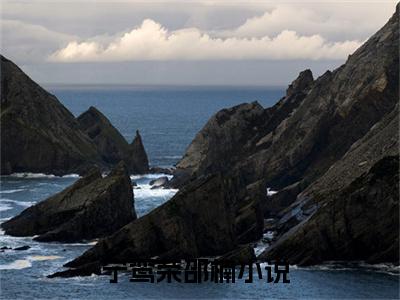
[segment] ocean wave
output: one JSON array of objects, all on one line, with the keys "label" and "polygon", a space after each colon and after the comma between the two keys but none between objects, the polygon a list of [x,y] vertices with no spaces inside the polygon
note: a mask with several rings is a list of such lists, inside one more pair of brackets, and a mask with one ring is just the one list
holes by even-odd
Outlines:
[{"label": "ocean wave", "polygon": [[4,211],[11,210],[13,207],[9,205],[4,203],[0,203],[0,212]]},{"label": "ocean wave", "polygon": [[78,178],[80,177],[79,174],[68,174],[61,176],[57,176],[53,174],[35,173],[25,172],[27,173],[13,173],[10,175],[6,175],[5,177],[27,178]]},{"label": "ocean wave", "polygon": [[170,179],[174,176],[168,174],[160,173],[153,173],[155,174],[150,174],[136,175],[132,175],[130,176],[131,180],[147,179],[151,180],[166,176],[169,180]]},{"label": "ocean wave", "polygon": [[319,265],[304,267],[294,266],[290,266],[296,269],[303,270],[326,271],[358,271],[362,270],[362,271],[382,273],[396,276],[400,276],[400,266],[389,263],[369,264],[362,261],[351,261],[347,262],[337,261],[329,261]]},{"label": "ocean wave", "polygon": [[11,270],[9,269],[18,270],[28,268],[32,266],[32,264],[29,260],[23,259],[25,260],[16,260],[8,264],[1,264],[0,266],[0,270]]},{"label": "ocean wave", "polygon": [[138,185],[139,188],[134,190],[135,199],[150,199],[156,197],[164,198],[164,199],[168,198],[172,198],[178,191],[178,189],[151,189],[151,185]]},{"label": "ocean wave", "polygon": [[29,207],[35,204],[36,204],[36,202],[28,201],[21,201],[9,199],[2,198],[1,200],[0,198],[0,205],[4,202],[13,203],[17,205],[25,207]]},{"label": "ocean wave", "polygon": [[50,255],[46,256],[42,255],[31,255],[33,256],[28,256],[27,259],[29,261],[39,261],[54,260],[58,259],[63,258],[62,256]]},{"label": "ocean wave", "polygon": [[12,189],[10,190],[2,190],[1,189],[0,194],[8,194],[15,193],[27,190],[25,189]]}]

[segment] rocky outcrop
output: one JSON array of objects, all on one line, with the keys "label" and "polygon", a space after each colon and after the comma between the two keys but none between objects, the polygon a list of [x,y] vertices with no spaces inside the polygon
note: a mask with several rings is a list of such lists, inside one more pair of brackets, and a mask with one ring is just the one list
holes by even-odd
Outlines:
[{"label": "rocky outcrop", "polygon": [[[198,134],[177,166],[179,172],[193,178],[217,171],[232,175],[232,172],[243,179],[244,186],[260,180],[264,180],[266,189],[278,190],[279,193],[265,197],[263,207],[265,217],[276,219],[274,227],[278,229],[277,244],[284,239],[290,241],[296,240],[295,246],[285,252],[282,245],[274,254],[276,259],[280,252],[286,253],[287,259],[301,263],[302,245],[300,235],[292,236],[294,229],[306,226],[313,215],[323,207],[330,205],[331,195],[340,194],[343,198],[349,191],[349,185],[387,155],[398,156],[398,90],[399,72],[398,45],[398,6],[397,11],[387,24],[372,37],[349,58],[345,64],[332,72],[327,72],[314,81],[308,71],[301,73],[288,89],[285,97],[274,106],[264,110],[255,104],[247,104],[217,113]],[[322,234],[314,229],[308,239],[304,239],[304,247],[310,249],[305,245],[315,233],[317,241]],[[349,235],[340,240],[346,244],[358,242],[350,240],[357,235]],[[371,187],[372,182],[364,180],[365,189],[378,189],[378,185]],[[338,219],[347,213],[338,208],[334,217]],[[390,220],[396,219],[395,212],[385,216]],[[335,258],[333,254],[328,259],[344,259],[345,255],[339,255]],[[370,253],[379,252],[376,247],[365,251]],[[361,193],[367,206],[369,196]],[[388,261],[397,261],[399,256],[392,256]],[[368,243],[361,243],[362,247],[368,247]],[[359,260],[369,257],[360,255]],[[387,233],[388,241],[393,236]],[[375,231],[371,231],[370,237],[374,236]],[[218,115],[227,117],[217,119]],[[357,257],[349,255],[349,259]]]},{"label": "rocky outcrop", "polygon": [[286,96],[274,106],[265,110],[255,103],[242,105],[217,113],[197,135],[176,168],[198,176],[215,171],[221,171],[239,164],[249,183],[264,178],[269,188],[277,190],[300,181],[306,182],[304,187],[326,172],[330,166],[342,157],[355,142],[367,133],[372,126],[393,109],[398,100],[398,24],[398,16],[394,15],[388,23],[352,55],[345,64],[332,72],[329,71],[314,81],[309,71],[301,73],[288,89]]},{"label": "rocky outcrop", "polygon": [[314,214],[282,236],[275,245],[269,248],[259,258],[269,260],[284,259],[291,264],[306,265],[317,264],[326,261],[338,260],[345,261],[363,260],[369,263],[392,262],[398,264],[399,260],[399,156],[386,156],[380,160],[367,172],[356,179],[350,184],[335,194],[325,195],[322,207]]},{"label": "rocky outcrop", "polygon": [[83,173],[93,165],[97,165],[104,170],[108,170],[121,160],[125,160],[130,172],[141,174],[149,171],[147,155],[138,132],[133,144],[129,145],[121,135],[111,124],[103,114],[93,107],[76,119],[58,100],[57,98],[46,91],[33,81],[20,69],[13,63],[0,55],[1,65],[1,113],[0,117],[1,133],[1,174],[10,174],[14,172],[29,172],[62,175],[69,173]]},{"label": "rocky outcrop", "polygon": [[[94,272],[99,274],[101,265],[109,263],[123,263],[133,258],[146,258],[157,257],[165,259],[195,258],[201,256],[210,256],[221,255],[233,249],[245,240],[242,236],[249,228],[243,226],[246,221],[254,226],[257,222],[249,216],[252,209],[247,207],[261,208],[253,203],[258,200],[251,197],[250,193],[245,195],[236,189],[238,183],[229,178],[216,174],[198,179],[188,184],[169,201],[152,211],[148,214],[127,225],[109,237],[99,241],[97,245],[65,266],[73,269],[55,275],[58,276],[74,276],[78,274],[88,275]],[[262,230],[262,218],[258,220]],[[257,195],[253,186],[252,195]],[[243,203],[242,199],[246,199],[248,203]]]},{"label": "rocky outcrop", "polygon": [[61,192],[25,210],[17,216],[7,221],[1,225],[6,234],[17,236],[30,236],[39,235],[33,239],[40,241],[53,241],[72,242],[102,237],[109,235],[136,218],[133,203],[133,193],[129,176],[123,163],[121,163],[104,179],[98,169],[93,169],[85,176]]},{"label": "rocky outcrop", "polygon": [[101,112],[94,107],[90,107],[88,110],[77,117],[80,129],[89,136],[89,137],[96,145],[98,150],[104,161],[110,164],[115,164],[122,160],[128,151],[129,146],[124,137],[119,132]]},{"label": "rocky outcrop", "polygon": [[135,174],[143,174],[149,171],[149,165],[147,156],[138,130],[136,133],[136,137],[130,146],[125,139],[103,114],[94,107],[90,107],[87,111],[83,113],[77,118],[81,130],[89,136],[96,146],[104,162],[110,165],[114,165],[122,160],[125,162],[130,173]]},{"label": "rocky outcrop", "polygon": [[149,164],[147,155],[139,131],[136,131],[136,135],[134,139],[130,145],[129,144],[129,149],[128,156],[127,160],[131,169],[136,171],[135,172],[135,173],[142,174],[149,172]]},{"label": "rocky outcrop", "polygon": [[223,109],[210,118],[208,122],[196,136],[177,165],[172,182],[177,186],[181,186],[192,176],[199,176],[218,171],[228,171],[237,163],[243,161],[243,158],[249,156],[254,153],[258,146],[257,142],[265,135],[270,132],[283,120],[288,117],[304,98],[313,85],[313,77],[310,70],[305,70],[299,74],[298,78],[289,85],[286,95],[277,104],[270,108],[265,109],[257,102],[243,104],[227,109]]},{"label": "rocky outcrop", "polygon": [[72,114],[52,95],[47,92],[34,82],[20,69],[13,63],[1,55],[1,114],[0,118],[1,134],[1,174],[8,174],[14,172],[34,172],[58,174],[73,173],[81,173],[93,164],[103,165],[95,146],[87,136],[79,130],[79,125]]}]

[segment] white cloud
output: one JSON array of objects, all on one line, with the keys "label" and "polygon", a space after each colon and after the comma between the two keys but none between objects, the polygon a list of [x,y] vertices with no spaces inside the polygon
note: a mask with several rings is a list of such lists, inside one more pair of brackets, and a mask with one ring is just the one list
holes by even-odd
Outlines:
[{"label": "white cloud", "polygon": [[319,35],[302,36],[291,30],[285,30],[273,37],[266,36],[258,37],[230,37],[224,38],[212,36],[195,28],[189,28],[173,31],[169,31],[160,24],[150,19],[145,19],[140,26],[114,38],[110,43],[103,43],[92,40],[70,42],[67,46],[57,51],[51,55],[50,60],[63,62],[100,61],[127,61],[150,60],[220,60],[259,59],[263,60],[286,59],[310,59],[314,60],[325,59],[342,59],[351,53],[360,45],[360,41],[329,42]]},{"label": "white cloud", "polygon": [[294,30],[302,35],[318,34],[331,40],[352,39],[365,39],[385,23],[394,10],[394,5],[378,3],[369,3],[366,5],[362,5],[355,3],[343,3],[339,4],[327,3],[301,3],[300,5],[295,3],[288,4],[279,4],[272,8],[268,9],[262,14],[248,19],[240,26],[233,30],[224,32],[228,36],[253,37],[278,34],[284,30]]}]

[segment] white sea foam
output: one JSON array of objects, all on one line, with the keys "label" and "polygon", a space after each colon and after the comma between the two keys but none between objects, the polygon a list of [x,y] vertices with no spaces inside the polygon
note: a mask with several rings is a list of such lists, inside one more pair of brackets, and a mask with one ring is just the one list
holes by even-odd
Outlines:
[{"label": "white sea foam", "polygon": [[58,259],[63,258],[62,256],[50,255],[46,256],[42,255],[31,255],[33,256],[28,256],[27,259],[29,261],[39,261],[54,260]]},{"label": "white sea foam", "polygon": [[8,190],[2,190],[1,189],[0,194],[8,194],[20,192],[26,190],[24,189],[12,189]]},{"label": "white sea foam", "polygon": [[12,269],[16,270],[28,268],[32,266],[32,263],[28,260],[16,260],[8,264],[1,264],[0,266],[0,270],[8,270]]},{"label": "white sea foam", "polygon": [[57,176],[52,174],[36,173],[33,173],[28,172],[24,173],[14,173],[10,175],[6,175],[9,177],[26,178],[79,178],[79,174],[69,174],[61,176]]},{"label": "white sea foam", "polygon": [[267,196],[269,197],[277,193],[279,192],[277,191],[272,190],[269,188],[267,188]]},{"label": "white sea foam", "polygon": [[132,175],[130,176],[131,180],[148,179],[150,180],[148,181],[155,179],[166,176],[169,180],[170,179],[174,176],[168,174],[160,173],[156,173],[154,174],[135,175]]},{"label": "white sea foam", "polygon": [[13,207],[8,204],[2,203],[0,203],[0,212],[3,211],[11,210]]},{"label": "white sea foam", "polygon": [[179,190],[175,189],[151,189],[151,185],[138,185],[139,188],[134,189],[135,200],[136,199],[143,199],[155,197],[158,197],[166,199],[172,198],[177,192]]},{"label": "white sea foam", "polygon": [[254,248],[254,250],[256,257],[258,256],[266,250],[264,249],[267,249],[269,245],[261,242],[257,242],[257,243]]},{"label": "white sea foam", "polygon": [[4,199],[0,199],[0,205],[4,202],[9,203],[13,203],[17,205],[25,207],[29,207],[35,204],[37,202],[25,201],[21,201],[9,199],[2,198]]}]

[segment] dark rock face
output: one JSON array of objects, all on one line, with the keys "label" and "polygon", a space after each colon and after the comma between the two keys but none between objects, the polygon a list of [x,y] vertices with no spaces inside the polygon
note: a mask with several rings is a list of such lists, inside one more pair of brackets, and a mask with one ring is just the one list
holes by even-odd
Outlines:
[{"label": "dark rock face", "polygon": [[[278,222],[274,225],[279,231],[277,246],[283,239],[291,241],[296,240],[296,244],[286,253],[281,246],[274,254],[285,253],[287,258],[299,263],[302,256],[302,246],[308,249],[306,244],[315,235],[322,235],[314,230],[304,242],[300,244],[301,236],[297,235],[290,238],[295,226],[304,227],[313,215],[326,205],[335,193],[344,196],[351,192],[347,187],[386,155],[398,156],[398,83],[399,79],[398,40],[398,10],[389,22],[352,55],[344,65],[332,72],[328,72],[314,81],[309,71],[305,71],[289,86],[286,96],[274,106],[264,110],[254,104],[245,104],[216,114],[196,137],[177,166],[177,170],[188,178],[193,178],[217,171],[241,177],[245,186],[260,180],[264,180],[265,186],[281,192],[263,200],[264,217],[274,217]],[[366,189],[379,189],[366,179],[364,183]],[[335,218],[338,219],[347,213],[343,210],[337,209]],[[341,241],[348,245],[356,235],[348,236]],[[345,255],[334,256],[332,250],[329,259],[343,259]],[[177,176],[171,182],[182,182],[182,176]],[[398,261],[398,256],[393,256],[386,261]],[[396,216],[393,211],[387,218],[393,220]],[[361,195],[368,206],[368,195]],[[230,111],[229,117],[217,118],[218,114],[224,116]],[[369,253],[380,252],[375,248],[371,248]],[[223,141],[223,147],[218,146],[218,141]],[[370,258],[360,255],[359,259]],[[348,257],[357,259],[355,254]],[[398,236],[398,228],[393,227]],[[388,233],[388,241],[393,236]],[[385,182],[377,182],[384,186]],[[350,200],[349,207],[354,204]]]},{"label": "dark rock face", "polygon": [[80,173],[90,165],[102,163],[95,146],[86,135],[79,130],[79,125],[72,114],[52,95],[47,92],[34,82],[26,75],[12,62],[1,56],[1,125],[1,173],[6,174],[25,171],[57,174],[74,173]]},{"label": "dark rock face", "polygon": [[[158,257],[164,259],[195,258],[201,256],[210,256],[221,255],[230,250],[234,249],[241,242],[239,237],[243,230],[241,226],[246,220],[245,211],[249,211],[239,204],[243,192],[236,189],[236,182],[228,178],[224,178],[220,175],[210,175],[188,184],[169,201],[146,215],[127,225],[108,238],[102,239],[96,246],[65,266],[76,269],[60,273],[55,276],[75,276],[79,274],[100,273],[100,266],[109,263],[122,263],[139,257],[144,258]],[[248,200],[247,206],[251,206],[252,202]],[[249,220],[249,223],[255,224],[255,220]],[[238,211],[240,206],[242,211]]]},{"label": "dark rock face", "polygon": [[127,160],[129,165],[132,170],[136,170],[134,171],[139,174],[143,174],[149,172],[149,164],[147,155],[139,131],[136,131],[136,135],[129,147],[129,151]]},{"label": "dark rock face", "polygon": [[86,133],[95,144],[104,162],[110,165],[114,165],[122,160],[125,162],[130,173],[135,174],[143,174],[149,171],[149,165],[147,155],[144,148],[141,137],[138,131],[136,132],[136,136],[132,144],[130,146],[125,139],[103,114],[94,107],[90,107],[87,111],[83,113],[77,118],[81,130]]},{"label": "dark rock face", "polygon": [[260,258],[269,260],[284,259],[292,264],[307,265],[320,263],[324,261],[335,260],[349,261],[354,260],[364,260],[369,263],[388,262],[399,263],[399,156],[388,156],[383,158],[374,165],[369,172],[363,174],[338,193],[325,197],[325,204],[312,216],[305,222],[298,225],[285,234],[278,242],[262,254]]},{"label": "dark rock face", "polygon": [[225,254],[218,258],[218,260],[222,261],[224,263],[230,263],[236,265],[242,265],[252,263],[256,261],[256,257],[255,254],[254,249],[251,245],[247,244],[248,245],[241,245],[235,249]]},{"label": "dark rock face", "polygon": [[93,169],[85,176],[69,187],[57,194],[25,210],[20,214],[1,225],[6,234],[17,236],[28,236],[39,235],[34,240],[43,241],[52,241],[73,242],[83,240],[88,240],[109,235],[136,218],[133,205],[133,194],[130,179],[124,165],[121,163],[104,179],[98,169]]},{"label": "dark rock face", "polygon": [[110,164],[116,164],[123,158],[128,151],[129,146],[125,139],[103,114],[94,107],[90,107],[87,111],[81,114],[77,119],[80,125],[80,129],[88,135],[96,145],[104,161]]},{"label": "dark rock face", "polygon": [[125,161],[131,173],[144,173],[149,171],[148,160],[139,133],[131,146],[111,124],[103,114],[93,107],[76,119],[55,97],[47,92],[34,82],[20,69],[13,63],[0,55],[1,63],[1,148],[1,174],[9,174],[15,172],[30,172],[63,175],[69,173],[83,173],[94,164],[107,171],[121,160]]}]

